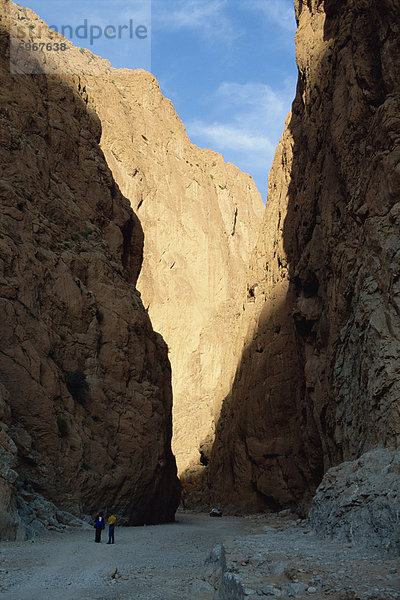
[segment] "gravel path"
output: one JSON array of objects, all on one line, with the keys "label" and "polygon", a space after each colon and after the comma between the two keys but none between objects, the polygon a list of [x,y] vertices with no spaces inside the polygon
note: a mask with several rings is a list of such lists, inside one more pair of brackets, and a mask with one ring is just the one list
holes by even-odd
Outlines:
[{"label": "gravel path", "polygon": [[[177,513],[177,523],[164,525],[129,528],[116,528],[114,545],[106,545],[107,537],[104,531],[101,545],[94,543],[94,529],[73,531],[62,533],[53,532],[34,541],[15,543],[0,542],[0,600],[171,600],[190,599],[195,595],[194,591],[201,583],[205,558],[216,543],[223,541],[229,542],[234,536],[245,534],[249,529],[249,523],[243,519],[231,517],[212,519],[207,515]],[[112,579],[107,575],[114,567],[118,568],[118,579]]]},{"label": "gravel path", "polygon": [[[52,532],[33,541],[14,543],[0,543],[0,600],[198,600],[210,597],[205,563],[212,547],[222,542],[226,548],[228,572],[239,578],[249,600],[259,597],[282,598],[348,600],[386,600],[400,598],[400,562],[375,551],[361,551],[348,545],[321,540],[312,533],[304,522],[264,515],[243,518],[228,517],[213,519],[203,514],[179,513],[175,524],[132,528],[116,528],[116,545],[106,545],[106,534],[101,544],[94,544],[94,530],[71,530],[65,533]],[[109,574],[117,566],[118,579],[111,578]]]}]

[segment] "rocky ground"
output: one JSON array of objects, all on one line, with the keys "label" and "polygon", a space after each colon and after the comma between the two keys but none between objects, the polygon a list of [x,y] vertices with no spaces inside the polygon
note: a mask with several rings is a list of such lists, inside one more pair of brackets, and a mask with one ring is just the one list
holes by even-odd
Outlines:
[{"label": "rocky ground", "polygon": [[[194,598],[204,583],[202,579],[204,562],[213,545],[222,540],[227,541],[250,530],[250,523],[240,518],[211,519],[204,515],[179,514],[175,524],[130,528],[116,528],[116,545],[107,545],[104,533],[101,545],[94,543],[94,529],[70,530],[65,533],[52,532],[35,540],[20,543],[4,542],[0,544],[0,598],[10,600],[43,600],[49,597],[53,600],[152,600],[171,600],[183,598]],[[109,572],[118,568],[117,578],[110,577]]]},{"label": "rocky ground", "polygon": [[224,544],[226,552],[226,563],[225,576],[234,581],[234,593],[221,598],[232,600],[247,598],[251,600],[261,596],[273,598],[308,598],[338,600],[388,600],[400,598],[400,566],[398,558],[391,558],[384,552],[375,547],[366,549],[317,537],[306,521],[296,520],[286,510],[277,516],[267,515],[252,516],[248,518],[252,525],[251,535],[238,536],[232,543]]},{"label": "rocky ground", "polygon": [[[346,545],[318,540],[304,522],[295,521],[290,515],[210,518],[205,514],[178,513],[176,524],[133,528],[117,528],[115,546],[108,546],[104,535],[102,545],[94,544],[94,533],[91,529],[51,532],[35,540],[16,543],[4,542],[0,544],[0,598],[7,600],[41,600],[50,596],[54,600],[198,600],[256,598],[262,596],[272,598],[328,598],[332,600],[391,600],[400,598],[400,562],[373,548],[367,551]],[[218,565],[206,560],[212,547],[222,542],[226,553],[226,566],[222,572]],[[234,584],[229,588],[225,585],[218,596],[214,588],[221,580],[215,576],[219,568],[219,575]]]}]

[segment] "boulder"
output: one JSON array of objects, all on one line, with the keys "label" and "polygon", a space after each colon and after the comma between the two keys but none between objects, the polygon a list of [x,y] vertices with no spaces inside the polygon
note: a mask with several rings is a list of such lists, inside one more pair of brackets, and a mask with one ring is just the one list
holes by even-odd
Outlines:
[{"label": "boulder", "polygon": [[400,555],[400,450],[376,449],[364,454],[357,460],[345,462],[328,470],[319,486],[313,499],[309,515],[309,521],[314,530],[321,535],[370,548],[376,547],[386,550],[390,555]]}]

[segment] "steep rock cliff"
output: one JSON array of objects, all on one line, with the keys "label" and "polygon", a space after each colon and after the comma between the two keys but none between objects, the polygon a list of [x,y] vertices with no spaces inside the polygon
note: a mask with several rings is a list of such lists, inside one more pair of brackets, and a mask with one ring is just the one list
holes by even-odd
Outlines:
[{"label": "steep rock cliff", "polygon": [[163,336],[168,345],[173,377],[173,449],[180,473],[200,462],[199,446],[212,429],[215,389],[225,367],[225,348],[230,346],[235,338],[245,284],[246,268],[256,240],[264,206],[252,178],[233,165],[225,163],[222,156],[210,150],[201,150],[191,143],[170,101],[164,98],[154,77],[143,71],[123,71],[99,83],[97,78],[88,79],[87,91],[103,124],[101,145],[117,182],[139,216],[145,235],[143,265],[138,282],[143,302],[155,327]]},{"label": "steep rock cliff", "polygon": [[400,243],[400,65],[400,6],[395,0],[306,0],[296,0],[298,85],[296,97],[269,176],[268,199],[262,230],[250,263],[247,287],[248,293],[234,363],[234,377],[229,394],[224,398],[214,446],[206,449],[211,458],[207,481],[212,498],[243,507],[306,505],[325,471],[334,464],[359,457],[362,453],[379,446],[394,448],[399,445],[400,339],[399,301]]},{"label": "steep rock cliff", "polygon": [[[143,235],[140,223],[115,183],[99,145],[101,130],[99,119],[90,107],[79,77],[68,73],[49,75],[10,75],[8,51],[8,2],[1,1],[0,129],[1,197],[0,246],[0,327],[1,435],[2,477],[0,481],[0,517],[6,536],[13,537],[13,498],[21,489],[40,494],[57,505],[76,514],[111,509],[117,512],[123,524],[172,520],[180,497],[175,463],[170,446],[172,428],[171,413],[172,402],[170,365],[164,340],[154,332],[135,285],[142,261]],[[74,56],[69,55],[72,73]]]},{"label": "steep rock cliff", "polygon": [[[218,406],[215,402],[215,390],[225,369],[225,354],[235,338],[241,308],[247,265],[256,240],[264,209],[264,205],[251,177],[229,163],[225,163],[221,155],[210,150],[201,150],[192,144],[170,100],[163,97],[156,79],[143,70],[113,69],[108,62],[67,42],[68,51],[46,56],[46,62],[32,65],[32,55],[15,52],[16,68],[36,70],[40,67],[48,72],[79,74],[79,84],[89,108],[95,111],[101,122],[101,147],[117,184],[139,217],[144,233],[144,259],[137,286],[155,329],[161,333],[168,345],[173,377],[173,449],[180,472],[199,465],[201,441],[213,433],[213,423],[218,417]],[[14,5],[14,32],[28,30],[34,42],[40,30],[40,42],[58,39],[38,16],[28,9],[22,10]]]}]

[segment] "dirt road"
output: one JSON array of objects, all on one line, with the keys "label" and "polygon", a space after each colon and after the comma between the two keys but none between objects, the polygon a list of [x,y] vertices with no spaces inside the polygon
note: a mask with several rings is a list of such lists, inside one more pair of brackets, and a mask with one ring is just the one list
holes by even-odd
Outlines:
[{"label": "dirt road", "polygon": [[[9,543],[0,543],[0,600],[182,600],[194,597],[197,585],[201,585],[202,570],[206,556],[216,543],[244,534],[249,528],[248,522],[239,518],[212,519],[207,515],[178,514],[176,524],[130,528],[116,528],[116,545],[107,545],[105,531],[100,545],[94,542],[94,530],[52,533],[33,542]],[[114,580],[107,575],[114,566],[118,568],[119,579]]]}]

